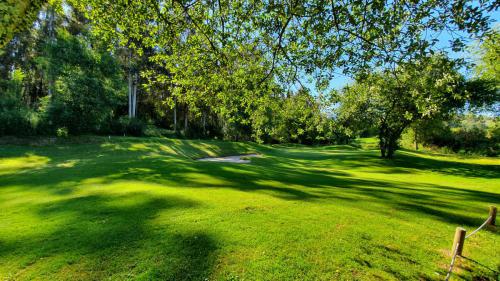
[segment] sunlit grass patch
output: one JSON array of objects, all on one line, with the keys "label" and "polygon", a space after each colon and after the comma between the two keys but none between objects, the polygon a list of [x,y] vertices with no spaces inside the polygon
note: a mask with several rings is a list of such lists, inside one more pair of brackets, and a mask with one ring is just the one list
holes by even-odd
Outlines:
[{"label": "sunlit grass patch", "polygon": [[26,169],[38,169],[42,168],[49,162],[49,158],[47,157],[37,155],[30,153],[26,153],[28,154],[22,156],[3,159],[0,162],[0,175],[4,174],[8,174],[12,173]]}]

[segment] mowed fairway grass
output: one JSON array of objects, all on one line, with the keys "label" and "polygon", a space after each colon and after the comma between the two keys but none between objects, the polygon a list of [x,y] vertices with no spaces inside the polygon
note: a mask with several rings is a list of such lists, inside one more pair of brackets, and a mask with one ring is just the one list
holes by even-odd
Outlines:
[{"label": "mowed fairway grass", "polygon": [[[400,151],[394,160],[380,160],[378,151],[350,146],[272,146],[214,141],[197,141],[155,138],[96,138],[89,143],[82,142],[36,146],[0,145],[0,280],[324,280],[442,280],[447,270],[452,239],[457,225],[471,231],[486,219],[490,204],[500,206],[500,160],[496,158],[465,158]],[[463,258],[459,259],[454,279],[468,279],[479,276],[496,279],[500,270],[500,230],[490,227],[467,239]],[[241,153],[260,153],[261,157],[252,159],[250,164],[200,162],[193,159],[208,156],[234,155]]]}]

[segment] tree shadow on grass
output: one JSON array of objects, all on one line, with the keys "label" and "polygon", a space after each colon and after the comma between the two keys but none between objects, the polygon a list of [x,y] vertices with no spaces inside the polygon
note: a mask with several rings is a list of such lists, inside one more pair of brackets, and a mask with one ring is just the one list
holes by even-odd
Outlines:
[{"label": "tree shadow on grass", "polygon": [[313,167],[318,167],[325,164],[325,161],[331,160],[333,165],[340,165],[344,168],[368,168],[375,173],[405,173],[410,174],[417,171],[426,172],[433,172],[445,175],[455,175],[476,178],[482,178],[491,179],[500,177],[500,159],[498,165],[484,165],[472,163],[467,163],[455,161],[442,160],[434,158],[422,157],[418,154],[402,151],[396,155],[394,159],[384,159],[380,158],[378,152],[358,150],[354,152],[339,150],[321,150],[323,151],[309,152],[292,151],[279,154],[284,157],[289,165],[303,165],[304,160],[311,161],[310,165]]},{"label": "tree shadow on grass", "polygon": [[[34,276],[44,276],[48,279],[67,279],[82,278],[81,273],[86,279],[101,280],[111,278],[119,279],[136,278],[163,280],[202,280],[210,276],[215,259],[216,241],[211,235],[202,232],[184,231],[178,227],[149,223],[162,212],[173,212],[178,209],[192,208],[196,206],[195,202],[175,197],[155,196],[139,193],[129,193],[121,196],[97,195],[70,198],[51,203],[38,205],[33,211],[47,222],[44,226],[40,226],[41,232],[33,236],[20,235],[16,240],[0,241],[0,260],[18,257],[26,258],[13,275],[14,276],[35,267]],[[42,268],[37,267],[38,262],[47,259],[53,262],[43,263]],[[22,278],[30,279],[29,275]]]},{"label": "tree shadow on grass", "polygon": [[498,165],[485,165],[442,160],[423,157],[420,157],[416,154],[401,153],[392,161],[391,165],[403,168],[418,169],[418,170],[435,172],[447,175],[453,175],[477,178],[481,178],[492,179],[500,177],[500,160]]},{"label": "tree shadow on grass", "polygon": [[481,262],[465,256],[460,256],[459,258],[469,262],[475,265],[479,266],[484,269],[494,274],[499,275],[500,275],[500,263],[499,265],[496,269],[484,264],[484,263]]},{"label": "tree shadow on grass", "polygon": [[[267,148],[265,158],[253,159],[251,165],[237,165],[229,163],[213,163],[197,162],[188,157],[179,157],[178,151],[183,150],[183,154],[196,155],[206,152],[207,148],[186,141],[179,143],[152,141],[137,144],[130,142],[120,142],[99,147],[93,153],[79,154],[78,146],[51,159],[47,167],[35,170],[28,170],[28,174],[19,173],[6,176],[0,182],[8,185],[33,186],[41,190],[57,194],[71,193],[74,188],[90,180],[100,184],[131,180],[150,182],[166,186],[201,188],[229,188],[247,192],[263,192],[286,200],[327,200],[336,199],[346,201],[368,200],[402,210],[427,215],[443,221],[456,224],[475,225],[483,219],[456,213],[472,207],[448,203],[452,200],[482,202],[486,204],[500,204],[500,196],[496,193],[470,189],[460,189],[441,185],[356,178],[346,172],[349,168],[362,167],[375,167],[384,173],[395,168],[401,169],[410,174],[420,169],[434,169],[438,173],[468,176],[476,170],[479,177],[494,178],[500,175],[495,165],[485,165],[458,163],[405,155],[397,156],[403,158],[392,161],[386,161],[379,158],[374,153],[361,151],[354,153],[325,150],[309,152],[291,151]],[[228,146],[230,151],[240,149],[236,143],[221,143],[220,145]],[[72,159],[76,161],[72,166],[64,167],[64,163]],[[40,156],[50,157],[50,153],[40,153]],[[336,170],[336,165],[342,166],[342,171]],[[193,174],[204,176],[199,178],[193,177]]]},{"label": "tree shadow on grass", "polygon": [[[252,164],[246,165],[195,162],[192,156],[207,153],[207,147],[193,146],[190,142],[167,145],[160,142],[146,142],[139,145],[133,142],[121,142],[115,145],[91,147],[90,151],[83,151],[80,146],[34,151],[35,154],[49,159],[47,165],[37,169],[29,168],[0,178],[0,201],[7,200],[21,191],[38,191],[42,194],[70,195],[82,185],[116,183],[122,181],[138,181],[159,184],[165,187],[206,189],[223,188],[247,192],[256,192],[287,200],[335,202],[342,204],[356,204],[355,208],[370,208],[370,211],[384,213],[386,208],[374,208],[369,204],[357,204],[357,202],[375,203],[382,206],[456,225],[478,226],[485,219],[477,215],[479,207],[500,203],[499,193],[470,189],[460,189],[444,185],[420,183],[412,183],[411,178],[404,182],[352,177],[347,171],[351,168],[376,168],[379,173],[391,172],[412,174],[419,170],[451,175],[490,178],[499,178],[498,166],[457,163],[404,155],[402,160],[384,161],[374,153],[361,151],[290,151],[266,148],[264,158],[252,159]],[[180,208],[197,207],[194,202],[169,197],[163,198],[141,194],[130,194],[122,197],[103,196],[99,195],[62,200],[53,205],[45,204],[38,206],[34,211],[43,218],[63,216],[67,219],[50,232],[13,241],[0,241],[0,258],[16,254],[31,257],[56,256],[67,252],[92,258],[84,262],[84,268],[93,270],[93,280],[114,276],[118,279],[135,278],[173,280],[200,280],[210,275],[214,263],[217,241],[208,233],[184,231],[176,226],[165,225],[160,231],[149,223],[157,214]],[[228,143],[230,149],[212,148],[213,153],[241,149]],[[26,150],[18,149],[11,157],[26,155]],[[131,199],[135,204],[124,204]],[[396,252],[393,259],[400,259]],[[342,170],[336,170],[336,166],[342,166]],[[395,276],[400,273],[389,272]],[[36,257],[31,263],[36,264]]]},{"label": "tree shadow on grass", "polygon": [[495,280],[499,280],[500,276],[500,263],[497,262],[496,269],[481,262],[468,257],[463,256],[459,256],[454,268],[453,274],[457,279],[459,278],[463,280],[479,280],[483,281]]}]

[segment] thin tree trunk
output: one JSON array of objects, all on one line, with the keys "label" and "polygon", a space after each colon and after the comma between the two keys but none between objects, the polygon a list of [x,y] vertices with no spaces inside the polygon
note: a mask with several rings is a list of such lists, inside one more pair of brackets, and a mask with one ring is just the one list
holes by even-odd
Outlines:
[{"label": "thin tree trunk", "polygon": [[178,129],[177,124],[177,101],[175,97],[174,98],[174,131],[177,132],[177,127]]},{"label": "thin tree trunk", "polygon": [[[49,44],[53,44],[55,40],[55,13],[54,9],[51,8],[47,10],[46,17],[48,24],[47,28]],[[48,77],[48,95],[51,96],[53,95],[54,85],[54,79],[53,75],[52,75],[49,70]]]},{"label": "thin tree trunk", "polygon": [[133,83],[132,74],[130,70],[129,69],[128,76],[128,114],[129,118],[132,118],[132,101]]},{"label": "thin tree trunk", "polygon": [[137,88],[138,80],[137,73],[135,73],[134,76],[133,92],[132,99],[132,116],[135,118],[137,115]]},{"label": "thin tree trunk", "polygon": [[203,135],[206,136],[206,113],[207,112],[203,111],[202,119],[203,125]]},{"label": "thin tree trunk", "polygon": [[132,117],[134,117],[135,118],[137,114],[137,87],[135,84],[133,88],[132,103]]},{"label": "thin tree trunk", "polygon": [[184,118],[184,133],[185,135],[188,129],[188,107],[187,103],[185,107]]}]

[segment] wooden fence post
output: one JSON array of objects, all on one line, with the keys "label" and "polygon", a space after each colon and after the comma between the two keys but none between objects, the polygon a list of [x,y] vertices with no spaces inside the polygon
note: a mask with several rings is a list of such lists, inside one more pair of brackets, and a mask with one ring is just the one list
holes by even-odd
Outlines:
[{"label": "wooden fence post", "polygon": [[[456,229],[453,245],[452,248],[452,255],[454,252],[456,248],[456,254],[460,256],[462,255],[463,248],[466,234],[466,230],[464,228],[458,227]],[[458,248],[457,246],[458,244]]]},{"label": "wooden fence post", "polygon": [[495,206],[490,206],[489,215],[491,217],[488,224],[494,226],[496,221],[497,209],[497,207]]}]

